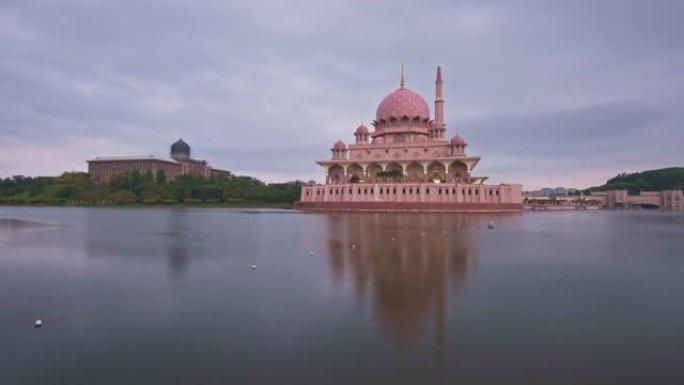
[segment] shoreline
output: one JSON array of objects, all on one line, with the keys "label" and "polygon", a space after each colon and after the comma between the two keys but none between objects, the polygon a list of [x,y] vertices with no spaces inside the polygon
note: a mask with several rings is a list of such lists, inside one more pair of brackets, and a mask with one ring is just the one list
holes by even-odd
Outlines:
[{"label": "shoreline", "polygon": [[221,204],[213,203],[192,203],[188,204],[180,203],[175,204],[161,203],[123,203],[119,204],[113,203],[88,203],[76,204],[62,203],[58,204],[50,203],[10,203],[0,202],[0,207],[80,207],[93,207],[114,208],[118,207],[123,208],[148,208],[159,207],[170,208],[174,207],[193,208],[266,208],[293,209],[293,204],[289,203],[225,203]]}]

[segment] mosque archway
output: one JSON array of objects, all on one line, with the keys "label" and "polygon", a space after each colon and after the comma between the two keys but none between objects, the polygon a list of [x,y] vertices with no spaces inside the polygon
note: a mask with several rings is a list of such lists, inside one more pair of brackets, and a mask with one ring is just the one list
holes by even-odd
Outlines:
[{"label": "mosque archway", "polygon": [[341,166],[337,165],[331,166],[328,172],[328,179],[330,184],[340,184],[344,183],[345,179],[344,170]]},{"label": "mosque archway", "polygon": [[404,180],[404,169],[399,163],[393,162],[387,166],[385,171],[387,182],[400,182]]},{"label": "mosque archway", "polygon": [[382,167],[375,163],[373,163],[367,166],[367,180],[372,183],[376,183],[380,181],[379,180],[378,173],[382,172]]},{"label": "mosque archway", "polygon": [[453,162],[449,165],[448,180],[454,183],[468,183],[468,170],[466,165],[459,161],[455,161],[457,162]]},{"label": "mosque archway", "polygon": [[406,179],[411,182],[422,182],[424,178],[424,173],[423,166],[416,162],[411,162],[406,168]]},{"label": "mosque archway", "polygon": [[353,164],[348,168],[347,175],[348,181],[350,182],[354,181],[359,182],[363,182],[365,179],[363,173],[363,168],[357,164]]},{"label": "mosque archway", "polygon": [[427,172],[428,177],[430,182],[437,183],[442,183],[446,182],[446,169],[444,165],[440,162],[435,161],[428,165]]}]

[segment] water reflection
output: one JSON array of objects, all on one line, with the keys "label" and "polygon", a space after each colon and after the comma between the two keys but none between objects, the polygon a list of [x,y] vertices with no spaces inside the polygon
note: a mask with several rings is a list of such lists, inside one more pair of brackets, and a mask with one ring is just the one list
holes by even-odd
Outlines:
[{"label": "water reflection", "polygon": [[171,212],[171,214],[168,218],[168,240],[166,245],[167,249],[167,264],[170,273],[178,277],[183,276],[185,271],[187,270],[189,258],[188,255],[188,241],[187,226],[181,214]]},{"label": "water reflection", "polygon": [[448,215],[341,214],[328,216],[328,242],[331,270],[336,282],[352,281],[358,301],[370,301],[381,328],[399,344],[404,345],[424,334],[432,326],[438,351],[444,343],[447,306],[466,286],[468,274],[474,262],[474,244],[470,229],[474,226],[482,226],[480,217]]},{"label": "water reflection", "polygon": [[143,210],[121,214],[120,211],[92,210],[87,211],[87,234],[85,238],[88,255],[92,258],[146,258],[151,260],[161,257],[166,257],[169,274],[175,277],[183,276],[189,265],[189,251],[192,247],[197,253],[201,253],[203,249],[203,242],[193,242],[192,231],[192,218],[183,209],[157,210],[146,214]]}]

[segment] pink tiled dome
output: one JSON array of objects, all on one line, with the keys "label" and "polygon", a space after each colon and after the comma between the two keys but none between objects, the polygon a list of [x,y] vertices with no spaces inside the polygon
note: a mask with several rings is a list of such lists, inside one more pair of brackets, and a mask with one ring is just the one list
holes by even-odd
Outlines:
[{"label": "pink tiled dome", "polygon": [[445,127],[444,123],[440,123],[434,120],[430,122],[430,128],[433,129],[438,129],[443,128]]},{"label": "pink tiled dome", "polygon": [[340,140],[339,140],[333,145],[333,149],[336,150],[345,150],[346,148],[346,146],[344,142]]},{"label": "pink tiled dome", "polygon": [[400,88],[389,94],[382,100],[377,109],[376,116],[377,121],[383,120],[388,120],[392,117],[400,120],[404,115],[410,118],[419,117],[421,120],[430,118],[430,111],[427,103],[420,95],[406,88]]},{"label": "pink tiled dome", "polygon": [[366,134],[368,133],[368,129],[365,125],[361,124],[361,125],[357,127],[356,132],[358,134]]},{"label": "pink tiled dome", "polygon": [[455,135],[454,135],[450,141],[450,144],[453,145],[463,145],[465,144],[465,140],[459,135],[457,134]]}]

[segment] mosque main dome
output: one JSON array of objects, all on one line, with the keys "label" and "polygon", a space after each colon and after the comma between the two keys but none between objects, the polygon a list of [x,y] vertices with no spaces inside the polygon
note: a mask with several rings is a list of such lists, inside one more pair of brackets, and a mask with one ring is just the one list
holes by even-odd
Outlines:
[{"label": "mosque main dome", "polygon": [[377,109],[376,116],[376,121],[379,122],[383,120],[388,121],[393,117],[398,120],[405,116],[411,119],[417,117],[422,121],[426,119],[430,119],[430,111],[427,102],[418,94],[406,88],[399,88],[388,95],[381,101]]}]

